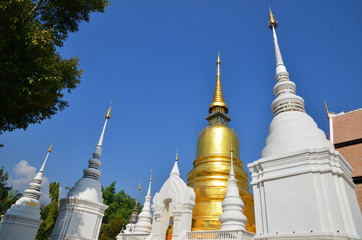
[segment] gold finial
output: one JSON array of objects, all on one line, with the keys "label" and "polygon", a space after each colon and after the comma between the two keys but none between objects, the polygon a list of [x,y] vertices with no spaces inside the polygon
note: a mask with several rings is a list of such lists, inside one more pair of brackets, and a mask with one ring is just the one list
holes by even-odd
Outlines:
[{"label": "gold finial", "polygon": [[111,111],[112,107],[111,105],[108,109],[108,110],[105,116],[106,119],[110,119],[111,115]]},{"label": "gold finial", "polygon": [[269,8],[269,15],[270,19],[269,20],[268,26],[270,29],[274,29],[272,28],[276,29],[278,25],[278,21],[275,20],[274,16],[270,7]]},{"label": "gold finial", "polygon": [[151,168],[150,181],[152,181],[152,176],[153,170]]},{"label": "gold finial", "polygon": [[220,66],[221,62],[220,57],[220,53],[218,53],[217,62],[217,76],[215,90],[213,100],[209,107],[209,113],[215,112],[220,110],[226,113],[228,112],[228,107],[226,103],[224,101],[224,97],[223,97],[221,81],[220,76]]},{"label": "gold finial", "polygon": [[141,189],[141,183],[139,183],[137,188],[139,192]]},{"label": "gold finial", "polygon": [[326,111],[327,115],[327,119],[330,119],[330,113],[325,99],[324,102],[324,107]]},{"label": "gold finial", "polygon": [[175,160],[176,161],[178,161],[178,146],[177,148]]},{"label": "gold finial", "polygon": [[49,152],[52,152],[53,146],[53,144],[51,144],[47,151],[47,152],[51,153]]}]

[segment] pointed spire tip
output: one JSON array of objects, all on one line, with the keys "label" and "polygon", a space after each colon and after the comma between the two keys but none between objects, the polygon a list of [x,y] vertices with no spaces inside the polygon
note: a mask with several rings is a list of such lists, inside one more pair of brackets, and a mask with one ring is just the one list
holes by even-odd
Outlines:
[{"label": "pointed spire tip", "polygon": [[47,151],[47,152],[51,153],[53,148],[53,144],[51,144]]},{"label": "pointed spire tip", "polygon": [[177,147],[175,159],[175,161],[178,161],[178,152],[179,148]]},{"label": "pointed spire tip", "polygon": [[272,28],[276,29],[278,25],[278,21],[276,21],[270,6],[269,7],[269,21],[268,26],[270,29],[274,29]]},{"label": "pointed spire tip", "polygon": [[228,107],[226,103],[224,102],[224,98],[223,96],[220,75],[220,68],[221,62],[220,53],[218,53],[217,62],[217,72],[216,83],[213,100],[209,107],[209,113],[211,113],[216,110],[217,111],[223,111],[224,113],[228,113]]},{"label": "pointed spire tip", "polygon": [[112,106],[110,106],[107,111],[106,116],[105,114],[105,119],[110,119],[111,115],[111,112]]},{"label": "pointed spire tip", "polygon": [[324,107],[326,111],[327,117],[327,119],[330,119],[330,113],[326,100],[324,100]]}]

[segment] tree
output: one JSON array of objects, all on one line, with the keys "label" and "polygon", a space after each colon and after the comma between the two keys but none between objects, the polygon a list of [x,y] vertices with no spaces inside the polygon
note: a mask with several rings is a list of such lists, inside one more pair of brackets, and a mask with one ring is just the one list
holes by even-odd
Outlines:
[{"label": "tree", "polygon": [[69,33],[78,31],[81,21],[89,22],[89,15],[94,12],[104,12],[105,7],[109,5],[109,0],[1,0],[0,5],[0,107],[0,134],[6,131],[12,131],[19,128],[26,129],[29,124],[39,123],[67,107],[69,103],[62,98],[65,90],[70,92],[79,84],[82,73],[78,68],[78,58],[63,59],[56,50],[57,47],[62,47]]},{"label": "tree", "polygon": [[3,167],[0,167],[0,218],[22,195],[16,190],[12,191],[12,187],[7,185],[8,175],[7,171],[6,173]]},{"label": "tree", "polygon": [[49,239],[51,233],[55,224],[57,216],[58,216],[58,210],[59,188],[59,183],[55,182],[49,184],[49,193],[51,200],[51,202],[47,205],[41,209],[41,218],[43,221],[39,228],[36,238],[38,240],[45,240]]},{"label": "tree", "polygon": [[122,190],[117,193],[115,186],[116,182],[114,181],[109,186],[102,190],[103,194],[104,204],[108,205],[108,209],[105,211],[99,236],[99,240],[111,240],[115,239],[119,232],[121,231],[122,227],[126,225],[135,205],[135,200],[127,194]]}]

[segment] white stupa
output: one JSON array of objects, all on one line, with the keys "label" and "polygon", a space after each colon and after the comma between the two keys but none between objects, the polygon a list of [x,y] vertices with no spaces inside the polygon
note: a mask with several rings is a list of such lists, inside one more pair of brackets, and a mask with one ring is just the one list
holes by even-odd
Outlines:
[{"label": "white stupa", "polygon": [[230,171],[227,189],[226,190],[226,194],[222,203],[223,211],[219,218],[221,223],[221,230],[245,230],[245,224],[247,220],[246,216],[243,214],[243,210],[244,204],[240,196],[238,188],[236,184],[237,180],[235,178],[233,163],[233,151],[231,148],[230,153]]},{"label": "white stupa", "polygon": [[83,170],[84,174],[83,178],[79,179],[73,188],[69,192],[66,198],[60,200],[59,214],[56,221],[55,226],[51,235],[51,240],[74,240],[78,239],[87,240],[97,240],[105,210],[107,209],[107,206],[103,204],[101,185],[99,181],[100,174],[99,167],[101,163],[100,160],[104,136],[108,119],[110,119],[111,106],[105,116],[105,121],[101,135],[98,143],[93,154],[93,158],[90,158],[88,167]]},{"label": "white stupa", "polygon": [[52,150],[52,144],[48,150],[44,161],[39,171],[32,181],[29,185],[29,188],[24,191],[24,195],[2,216],[2,220],[0,224],[0,240],[34,240],[36,236],[39,226],[42,222],[40,219],[40,201],[39,201],[41,194],[40,190],[42,186],[43,176],[44,169],[49,156]]},{"label": "white stupa", "polygon": [[273,32],[276,60],[276,78],[277,82],[274,88],[275,99],[272,104],[274,117],[270,125],[269,134],[260,159],[248,165],[252,175],[252,183],[254,194],[256,225],[256,239],[361,239],[362,233],[362,220],[354,190],[355,186],[352,181],[351,174],[352,169],[346,161],[334,148],[333,144],[327,140],[324,133],[317,126],[313,119],[305,112],[303,99],[296,95],[296,86],[290,79],[282,58],[278,44],[276,30],[278,24],[270,10],[270,18],[269,27]]},{"label": "white stupa", "polygon": [[151,233],[152,222],[151,203],[151,192],[152,176],[152,172],[150,177],[148,189],[144,204],[141,212],[138,216],[138,221],[135,225],[134,232],[137,233],[143,234],[147,234]]}]

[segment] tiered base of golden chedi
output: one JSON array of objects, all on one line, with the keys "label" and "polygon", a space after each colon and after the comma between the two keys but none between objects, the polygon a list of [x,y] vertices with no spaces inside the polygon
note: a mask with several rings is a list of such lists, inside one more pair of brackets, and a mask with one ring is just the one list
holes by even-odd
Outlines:
[{"label": "tiered base of golden chedi", "polygon": [[247,174],[243,169],[243,165],[239,158],[239,142],[236,133],[231,129],[223,124],[215,124],[207,127],[200,133],[197,149],[197,157],[193,164],[195,168],[187,175],[188,185],[194,189],[196,195],[195,206],[193,212],[192,231],[209,230],[216,230],[220,229],[220,224],[219,217],[222,213],[222,202],[226,193],[230,169],[230,148],[234,149],[234,165],[238,188],[245,205],[244,209],[244,213],[247,218],[246,230],[250,232],[255,232],[254,206],[252,194],[249,191]]}]

